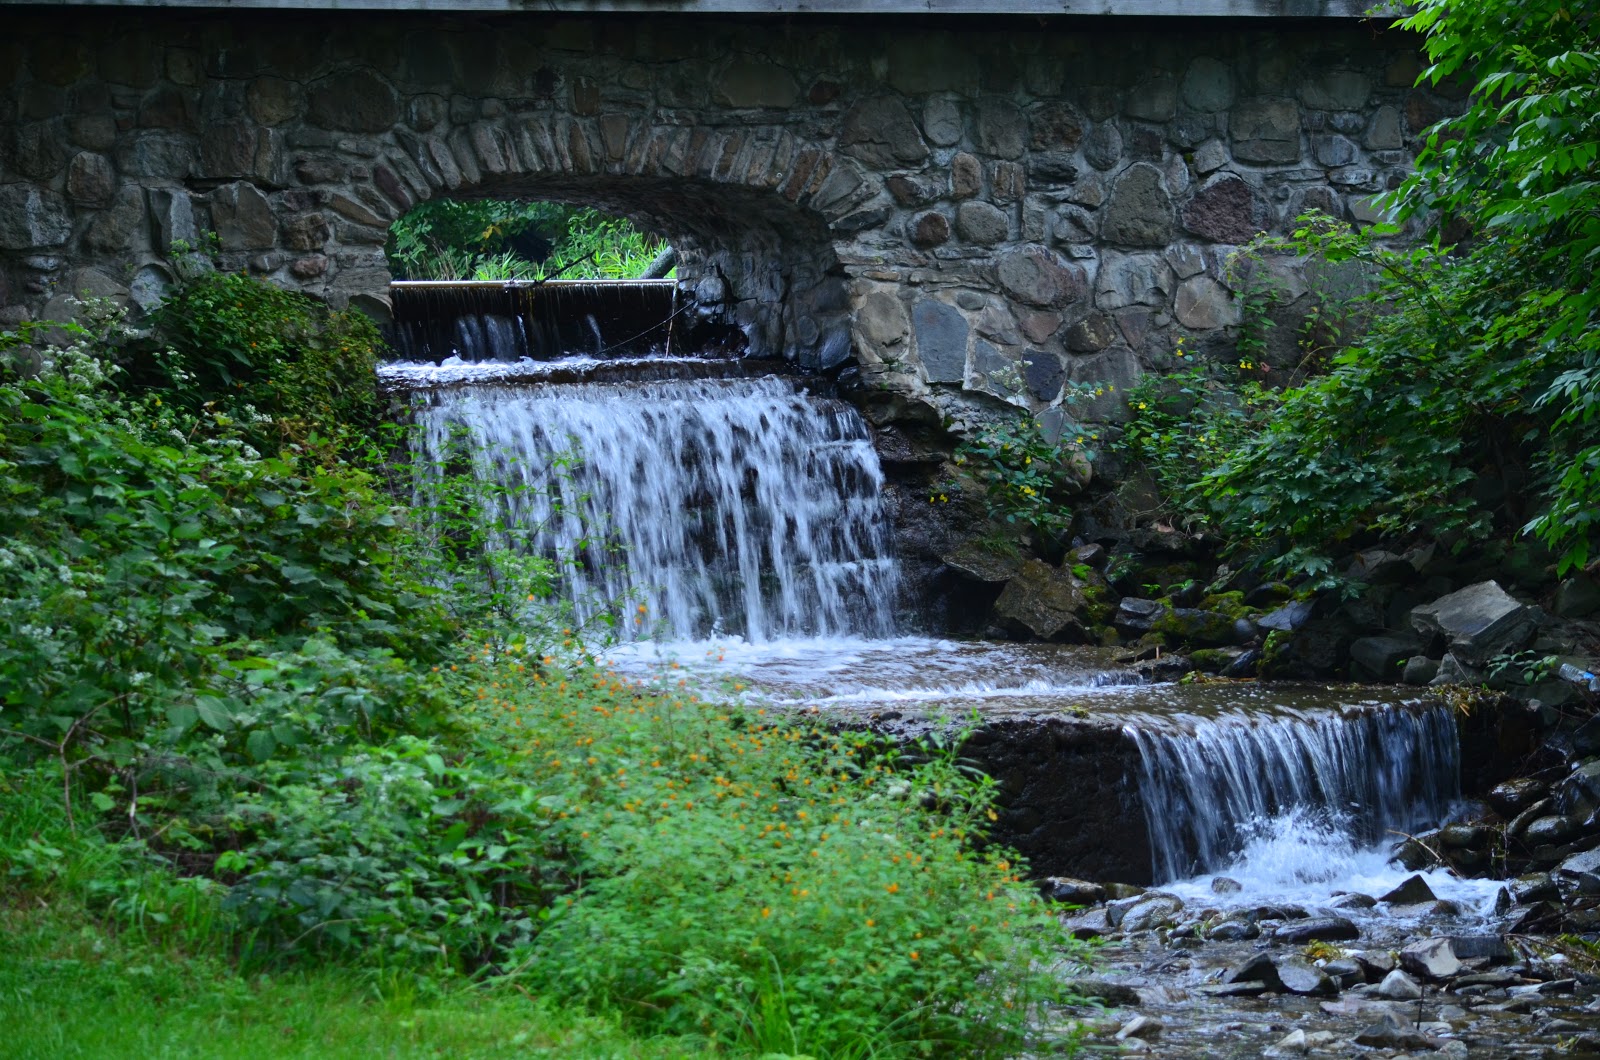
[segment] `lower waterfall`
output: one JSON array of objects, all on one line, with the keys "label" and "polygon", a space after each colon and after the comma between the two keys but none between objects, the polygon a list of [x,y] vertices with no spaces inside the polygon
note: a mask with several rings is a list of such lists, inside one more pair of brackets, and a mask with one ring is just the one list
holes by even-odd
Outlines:
[{"label": "lower waterfall", "polygon": [[[1236,869],[1250,852],[1260,853],[1276,839],[1296,846],[1371,847],[1442,819],[1460,795],[1457,735],[1449,708],[1418,710],[1398,707],[1338,714],[1309,712],[1261,718],[1233,715],[1162,729],[1127,728],[1140,753],[1140,794],[1147,820],[1157,883]],[[1304,868],[1314,875],[1320,868],[1314,860]],[[1331,859],[1323,859],[1321,868],[1335,872]]]}]

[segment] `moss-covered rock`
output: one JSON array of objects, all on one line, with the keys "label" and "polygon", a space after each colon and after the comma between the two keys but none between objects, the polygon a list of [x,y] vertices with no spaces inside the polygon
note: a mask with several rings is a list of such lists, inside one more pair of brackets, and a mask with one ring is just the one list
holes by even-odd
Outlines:
[{"label": "moss-covered rock", "polygon": [[1221,613],[1189,608],[1174,608],[1159,616],[1152,625],[1152,632],[1164,635],[1172,642],[1193,646],[1229,647],[1240,642],[1241,636],[1234,617]]},{"label": "moss-covered rock", "polygon": [[1236,619],[1248,617],[1253,611],[1244,603],[1244,593],[1239,590],[1208,595],[1201,600],[1198,606],[1200,610],[1224,614]]}]

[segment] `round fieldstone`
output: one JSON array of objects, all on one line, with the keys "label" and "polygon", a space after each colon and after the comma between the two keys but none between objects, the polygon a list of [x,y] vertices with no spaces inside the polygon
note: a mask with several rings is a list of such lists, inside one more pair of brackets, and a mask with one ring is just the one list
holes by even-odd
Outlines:
[{"label": "round fieldstone", "polygon": [[1184,104],[1198,111],[1215,112],[1226,110],[1232,105],[1235,95],[1233,73],[1227,65],[1214,58],[1203,56],[1192,61],[1180,87],[1180,95]]},{"label": "round fieldstone", "polygon": [[950,234],[949,220],[939,211],[929,211],[912,217],[910,225],[910,240],[914,245],[925,249],[942,245],[948,241]]},{"label": "round fieldstone", "polygon": [[1069,262],[1053,251],[1038,244],[1012,248],[1002,255],[996,264],[996,277],[1002,288],[1013,297],[1026,304],[1047,308],[1084,300],[1087,295],[1087,281],[1081,268]]},{"label": "round fieldstone", "polygon": [[309,91],[307,117],[311,124],[329,130],[353,132],[386,132],[398,121],[401,111],[394,89],[377,75],[365,70],[354,70],[335,74],[312,82]]},{"label": "round fieldstone", "polygon": [[960,105],[954,100],[935,96],[925,103],[923,114],[923,131],[928,141],[937,146],[954,146],[960,142],[963,131],[963,123]]},{"label": "round fieldstone", "polygon": [[1218,243],[1241,244],[1248,242],[1265,227],[1265,207],[1257,198],[1250,184],[1238,176],[1223,174],[1207,183],[1184,208],[1182,215],[1183,225],[1190,232]]},{"label": "round fieldstone", "polygon": [[1102,225],[1102,236],[1107,242],[1135,246],[1164,246],[1172,240],[1175,232],[1174,209],[1161,172],[1154,165],[1139,163],[1129,168],[1117,181],[1112,190]]},{"label": "round fieldstone", "polygon": [[957,209],[956,228],[962,239],[978,245],[991,246],[1003,242],[1008,238],[1010,230],[1009,219],[1005,213],[991,204],[980,201],[969,201],[961,204]]}]

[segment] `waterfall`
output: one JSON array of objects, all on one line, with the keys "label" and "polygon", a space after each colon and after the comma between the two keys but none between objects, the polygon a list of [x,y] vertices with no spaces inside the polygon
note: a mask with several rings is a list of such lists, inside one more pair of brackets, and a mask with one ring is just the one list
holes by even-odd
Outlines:
[{"label": "waterfall", "polygon": [[1378,844],[1393,832],[1411,832],[1442,819],[1459,794],[1458,744],[1454,720],[1446,707],[1418,711],[1402,707],[1335,714],[1321,712],[1258,717],[1235,715],[1195,721],[1192,730],[1127,728],[1140,752],[1140,785],[1158,883],[1236,868],[1254,843],[1256,851],[1291,832],[1297,858],[1309,847],[1312,859],[1303,871],[1316,872],[1320,845],[1325,866],[1339,850]]},{"label": "waterfall", "polygon": [[755,642],[801,636],[890,635],[896,579],[889,528],[880,503],[881,470],[865,423],[849,405],[809,395],[786,379],[770,377],[512,387],[484,385],[419,393],[420,450],[425,466],[436,469],[470,460],[478,479],[500,486],[486,500],[502,543],[565,563],[565,594],[577,602],[581,619],[593,618],[614,602],[625,599],[630,616],[642,605],[648,622],[676,640],[731,632]]},{"label": "waterfall", "polygon": [[675,281],[584,281],[558,280],[545,282],[413,281],[390,284],[394,317],[386,338],[402,360],[415,362],[454,359],[472,362],[558,359],[580,349],[596,356],[639,354],[670,345],[674,320],[681,308]]}]

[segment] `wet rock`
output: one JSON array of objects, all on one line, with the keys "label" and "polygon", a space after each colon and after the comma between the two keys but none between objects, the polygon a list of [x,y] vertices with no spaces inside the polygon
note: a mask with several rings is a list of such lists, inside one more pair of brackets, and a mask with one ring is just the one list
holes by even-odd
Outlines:
[{"label": "wet rock", "polygon": [[1462,963],[1453,950],[1450,938],[1436,937],[1408,945],[1400,953],[1400,963],[1405,970],[1427,979],[1436,981],[1451,978],[1461,973],[1463,969]]},{"label": "wet rock", "polygon": [[1354,959],[1361,965],[1369,982],[1378,982],[1397,967],[1397,960],[1391,952],[1380,950],[1368,950],[1355,955]]},{"label": "wet rock", "polygon": [[1165,605],[1153,600],[1128,596],[1119,600],[1118,609],[1113,619],[1113,624],[1119,631],[1129,634],[1142,634],[1150,631],[1156,619],[1166,610]]},{"label": "wet rock", "polygon": [[1303,1030],[1296,1030],[1279,1040],[1275,1044],[1263,1051],[1262,1056],[1274,1058],[1302,1056],[1310,1053],[1311,1047],[1307,1033]]},{"label": "wet rock", "polygon": [[1539,817],[1529,823],[1522,833],[1522,838],[1528,845],[1536,847],[1543,845],[1560,845],[1577,836],[1582,830],[1581,822],[1571,817],[1558,815]]},{"label": "wet rock", "polygon": [[1213,878],[1210,884],[1210,888],[1213,893],[1220,894],[1236,893],[1242,891],[1242,884],[1231,878],[1223,876],[1218,876]]},{"label": "wet rock", "polygon": [[1086,906],[1102,901],[1105,897],[1105,887],[1099,884],[1069,877],[1049,877],[1044,880],[1042,890],[1045,897],[1050,900],[1067,904]]},{"label": "wet rock", "polygon": [[1125,911],[1120,924],[1121,930],[1128,933],[1151,930],[1175,923],[1184,906],[1182,900],[1170,895],[1158,894],[1139,899]]},{"label": "wet rock", "polygon": [[1352,665],[1351,678],[1387,682],[1393,682],[1401,676],[1405,663],[1422,652],[1422,644],[1413,638],[1385,636],[1361,637],[1351,643],[1350,650]]},{"label": "wet rock", "polygon": [[1391,859],[1413,873],[1438,866],[1442,861],[1437,833],[1425,833],[1418,836],[1408,837],[1396,849]]},{"label": "wet rock", "polygon": [[1485,847],[1493,841],[1496,830],[1484,825],[1474,825],[1458,824],[1444,827],[1438,833],[1441,846],[1447,849],[1475,849]]},{"label": "wet rock", "polygon": [[1506,961],[1512,959],[1513,951],[1500,934],[1482,934],[1480,935],[1457,935],[1449,938],[1451,949],[1456,956],[1464,961],[1471,960]]},{"label": "wet rock", "polygon": [[1279,981],[1286,992],[1306,996],[1331,996],[1338,993],[1338,987],[1326,973],[1303,958],[1289,957],[1278,960],[1275,967]]},{"label": "wet rock", "polygon": [[1062,921],[1063,929],[1069,937],[1080,940],[1085,940],[1103,937],[1116,931],[1116,926],[1112,923],[1107,909],[1101,908],[1088,911],[1079,915],[1066,918]]},{"label": "wet rock", "polygon": [[1354,892],[1338,895],[1328,903],[1329,908],[1340,909],[1366,909],[1373,908],[1377,903],[1377,899],[1370,895]]},{"label": "wet rock", "polygon": [[1352,1039],[1356,1044],[1374,1048],[1403,1049],[1435,1049],[1443,1042],[1413,1029],[1393,1013],[1386,1013],[1380,1021],[1369,1026]]},{"label": "wet rock", "polygon": [[1536,802],[1520,813],[1506,826],[1505,833],[1507,839],[1516,839],[1521,837],[1532,822],[1546,815],[1555,805],[1555,800],[1547,798]]},{"label": "wet rock", "polygon": [[1140,896],[1147,893],[1147,889],[1138,885],[1125,883],[1112,882],[1104,884],[1109,899],[1118,900]]},{"label": "wet rock", "polygon": [[1359,961],[1354,958],[1340,958],[1326,962],[1321,969],[1342,989],[1366,982],[1366,971]]},{"label": "wet rock", "polygon": [[993,615],[999,625],[1014,635],[1033,636],[1043,640],[1086,640],[1090,621],[1087,613],[1090,603],[1072,573],[1054,568],[1037,559],[1030,559],[1024,563],[1018,575],[1008,582],[993,606]]},{"label": "wet rock", "polygon": [[1497,970],[1463,975],[1453,980],[1449,988],[1452,993],[1459,993],[1471,987],[1505,987],[1515,984],[1519,978],[1514,972],[1507,970]]},{"label": "wet rock", "polygon": [[973,581],[992,584],[1007,582],[1018,575],[1022,568],[1022,561],[1014,556],[1003,555],[969,540],[951,552],[940,557],[942,562],[957,573]]},{"label": "wet rock", "polygon": [[1216,922],[1206,930],[1206,937],[1213,941],[1239,941],[1260,937],[1260,927],[1253,919],[1243,914],[1234,914]]},{"label": "wet rock", "polygon": [[1420,655],[1412,655],[1406,662],[1401,675],[1401,680],[1404,684],[1417,686],[1428,685],[1437,676],[1440,664],[1438,660],[1434,660]]},{"label": "wet rock", "polygon": [[1404,1001],[1420,999],[1424,994],[1420,985],[1403,971],[1397,969],[1388,973],[1378,986],[1378,995],[1391,1000]]},{"label": "wet rock", "polygon": [[1580,764],[1557,788],[1555,798],[1560,813],[1581,817],[1588,817],[1600,809],[1600,757]]},{"label": "wet rock", "polygon": [[1292,632],[1301,628],[1310,622],[1315,605],[1313,601],[1293,601],[1259,619],[1255,622],[1259,629],[1266,631]]},{"label": "wet rock", "polygon": [[[1566,891],[1579,895],[1591,895],[1600,894],[1600,848],[1571,855],[1564,859],[1549,878],[1554,885],[1564,885]],[[1540,898],[1547,897],[1541,890]]]},{"label": "wet rock", "polygon": [[1523,647],[1538,625],[1538,611],[1509,595],[1493,580],[1471,585],[1411,611],[1411,624],[1424,638],[1441,637],[1449,643],[1451,654],[1470,666],[1481,666],[1492,656],[1513,652]]},{"label": "wet rock", "polygon": [[1333,942],[1354,940],[1360,938],[1360,930],[1355,923],[1345,917],[1313,917],[1287,924],[1273,932],[1272,939],[1276,942],[1292,944],[1303,944],[1315,941]]},{"label": "wet rock", "polygon": [[1086,1000],[1096,1000],[1112,1006],[1139,1006],[1141,1000],[1136,990],[1128,985],[1100,980],[1085,979],[1075,981],[1070,985],[1073,994]]},{"label": "wet rock", "polygon": [[1206,996],[1218,998],[1241,997],[1256,997],[1269,991],[1269,984],[1261,980],[1246,980],[1237,982],[1228,982],[1202,985],[1195,988],[1195,992]]},{"label": "wet rock", "polygon": [[1378,898],[1380,902],[1396,905],[1413,905],[1436,901],[1436,896],[1427,883],[1420,875],[1413,875],[1389,892]]},{"label": "wet rock", "polygon": [[1257,953],[1244,962],[1226,971],[1221,977],[1221,981],[1226,984],[1250,982],[1261,982],[1266,984],[1268,988],[1275,990],[1281,989],[1277,968],[1271,957],[1265,953]]},{"label": "wet rock", "polygon": [[[1560,896],[1556,881],[1550,873],[1533,873],[1521,876],[1509,883],[1506,889],[1511,900],[1518,904],[1526,904],[1554,899]],[[1589,852],[1573,856],[1569,861],[1587,858],[1594,858],[1596,852]]]},{"label": "wet rock", "polygon": [[1147,1016],[1139,1016],[1130,1021],[1121,1028],[1115,1036],[1117,1040],[1121,1041],[1133,1038],[1148,1040],[1158,1039],[1165,1028],[1164,1022],[1156,1018]]},{"label": "wet rock", "polygon": [[1151,631],[1162,634],[1172,640],[1192,645],[1216,647],[1234,645],[1239,639],[1233,618],[1221,613],[1183,607],[1170,609],[1152,621]]},{"label": "wet rock", "polygon": [[1481,668],[1467,664],[1453,653],[1446,653],[1440,661],[1437,672],[1429,684],[1436,687],[1447,685],[1475,685],[1483,683],[1487,677]]}]

